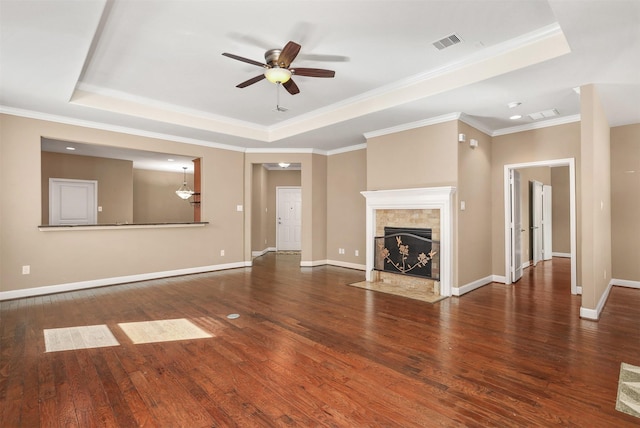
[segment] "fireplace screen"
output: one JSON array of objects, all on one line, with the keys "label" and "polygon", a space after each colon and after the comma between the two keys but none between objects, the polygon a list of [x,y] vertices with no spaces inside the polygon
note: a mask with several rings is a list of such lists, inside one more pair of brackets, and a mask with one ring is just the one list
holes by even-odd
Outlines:
[{"label": "fireplace screen", "polygon": [[440,242],[431,240],[432,234],[431,229],[423,228],[410,228],[384,227],[384,236],[375,238],[374,270],[395,273],[439,280],[439,264]]}]

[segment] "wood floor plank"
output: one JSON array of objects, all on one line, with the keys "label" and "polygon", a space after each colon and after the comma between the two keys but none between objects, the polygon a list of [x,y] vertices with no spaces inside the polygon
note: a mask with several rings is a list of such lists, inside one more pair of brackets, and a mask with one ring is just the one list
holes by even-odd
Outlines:
[{"label": "wood floor plank", "polygon": [[[523,278],[515,285],[489,284],[465,295],[432,304],[347,286],[364,279],[361,271],[329,266],[301,269],[299,256],[269,254],[255,259],[253,267],[170,278],[0,302],[0,426],[236,427],[299,426],[357,427],[370,426],[520,427],[525,426],[638,426],[638,419],[614,410],[621,361],[640,366],[640,290],[613,286],[599,322],[579,319],[581,297],[570,295],[569,260],[556,258],[525,270]],[[121,322],[186,319],[212,335],[208,338],[135,345],[117,325]],[[106,324],[121,345],[104,348],[44,353],[43,329]],[[231,312],[241,315],[236,319],[226,318]]]}]

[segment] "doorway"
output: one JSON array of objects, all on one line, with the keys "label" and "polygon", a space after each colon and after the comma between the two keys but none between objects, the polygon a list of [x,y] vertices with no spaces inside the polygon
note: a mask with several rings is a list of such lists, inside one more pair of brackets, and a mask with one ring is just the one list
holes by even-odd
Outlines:
[{"label": "doorway", "polygon": [[277,187],[276,190],[276,249],[279,251],[301,251],[302,204],[301,187]]},{"label": "doorway", "polygon": [[[504,165],[504,202],[505,242],[504,246],[505,252],[505,283],[510,284],[514,281],[511,273],[515,268],[516,256],[514,249],[512,238],[516,231],[514,227],[512,201],[512,182],[513,172],[519,169],[537,167],[550,167],[569,166],[569,205],[570,227],[570,246],[571,250],[570,254],[571,264],[571,294],[581,294],[581,290],[577,285],[577,246],[576,242],[577,238],[576,203],[575,162],[574,158],[551,160],[517,164]],[[519,228],[517,232],[521,232]]]}]

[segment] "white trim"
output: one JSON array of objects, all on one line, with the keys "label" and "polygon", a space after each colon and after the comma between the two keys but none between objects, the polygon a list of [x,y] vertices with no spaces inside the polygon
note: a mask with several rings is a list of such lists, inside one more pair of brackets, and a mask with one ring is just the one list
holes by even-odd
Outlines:
[{"label": "white trim", "polygon": [[552,252],[552,257],[569,258],[571,257],[571,253],[570,253]]},{"label": "white trim", "polygon": [[422,120],[399,125],[391,127],[364,133],[363,136],[367,139],[396,133],[428,126],[460,119],[462,113],[450,113],[447,114]]},{"label": "white trim", "polygon": [[334,260],[326,260],[327,264],[334,266],[342,267],[352,269],[364,271],[366,270],[366,265],[347,262]]},{"label": "white trim", "polygon": [[326,152],[321,150],[310,148],[247,148],[242,151],[248,154],[326,154]]},{"label": "white trim", "polygon": [[506,284],[506,277],[501,275],[492,275],[492,282],[496,282],[504,284]]},{"label": "white trim", "polygon": [[247,267],[246,262],[236,262],[224,264],[204,266],[166,271],[154,272],[107,278],[45,286],[25,289],[0,292],[0,301],[49,294],[80,290],[84,289],[142,281],[183,275]]},{"label": "white trim", "polygon": [[260,251],[252,251],[252,257],[259,257],[269,252],[275,252],[277,248],[273,247],[268,247]]},{"label": "white trim", "polygon": [[325,260],[305,261],[301,261],[300,263],[300,267],[312,267],[325,265],[329,264],[329,261],[325,259]]},{"label": "white trim", "polygon": [[461,113],[459,119],[462,122],[480,131],[489,136],[492,136],[493,132],[492,130],[488,128],[483,124],[479,121],[472,117],[464,113]]},{"label": "white trim", "polygon": [[[576,189],[575,158],[566,158],[562,159],[548,160],[524,163],[504,165],[504,224],[505,273],[510,272],[511,255],[509,250],[510,246],[510,235],[509,231],[511,206],[509,202],[509,192],[510,170],[534,167],[552,167],[569,166],[570,218],[571,276],[571,293],[575,295],[579,294],[577,284],[577,231],[576,208]],[[511,284],[511,279],[508,275],[506,284]]]},{"label": "white trim", "polygon": [[441,295],[450,297],[452,289],[454,244],[453,235],[453,197],[456,187],[447,187],[418,188],[370,191],[360,192],[366,199],[366,280],[371,282],[374,265],[374,240],[376,228],[375,219],[376,211],[382,209],[435,209],[440,210],[440,236],[441,244],[440,271]]},{"label": "white trim", "polygon": [[640,289],[640,281],[636,281],[617,279],[612,279],[611,281],[612,285],[617,286],[619,286],[631,288],[635,288]]},{"label": "white trim", "polygon": [[207,141],[148,131],[116,125],[107,124],[40,112],[9,107],[0,105],[0,113],[10,115],[58,123],[71,125],[88,128],[120,133],[181,143],[215,148],[234,151],[245,152],[245,148]]},{"label": "white trim", "polygon": [[595,309],[591,309],[580,306],[580,317],[583,318],[593,320],[598,320],[601,313],[607,300],[613,285],[612,282],[610,282],[601,297]]},{"label": "white trim", "polygon": [[197,223],[171,223],[149,224],[129,224],[79,225],[55,225],[51,226],[47,225],[42,225],[38,226],[38,230],[44,232],[56,232],[85,230],[119,230],[138,229],[161,228],[178,228],[203,227],[209,223],[207,222],[199,222]]},{"label": "white trim", "polygon": [[577,293],[575,294],[579,295],[582,295],[582,286],[577,286]]},{"label": "white trim", "polygon": [[570,123],[579,122],[581,118],[580,114],[576,114],[543,121],[537,122],[500,129],[494,131],[490,134],[492,137],[505,135],[515,133],[561,125]]},{"label": "white trim", "polygon": [[326,155],[329,156],[340,154],[348,152],[366,149],[368,144],[364,143],[360,144],[341,148],[330,150],[326,152]]},{"label": "white trim", "polygon": [[460,287],[452,287],[452,296],[460,296],[467,293],[482,287],[493,282],[493,274],[488,276],[471,282],[467,284]]},{"label": "white trim", "polygon": [[522,263],[521,267],[522,269],[523,270],[528,268],[531,267],[531,262],[529,261],[525,261],[527,262]]}]

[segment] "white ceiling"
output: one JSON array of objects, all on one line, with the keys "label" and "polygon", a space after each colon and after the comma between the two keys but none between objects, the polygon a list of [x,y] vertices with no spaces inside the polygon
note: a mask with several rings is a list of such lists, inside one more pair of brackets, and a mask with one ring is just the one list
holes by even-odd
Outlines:
[{"label": "white ceiling", "polygon": [[[541,125],[527,118],[526,114],[556,108],[561,115],[546,123],[577,120],[580,96],[572,89],[590,83],[597,85],[611,127],[640,122],[640,1],[496,0],[399,1],[294,1],[50,0],[38,1],[0,0],[0,112],[166,137],[185,142],[260,151],[316,149],[329,152],[364,143],[366,135],[457,116],[491,135]],[[292,66],[335,69],[335,79],[293,76],[301,92],[293,97],[281,89],[279,104],[289,109],[285,112],[276,112],[277,86],[264,80],[240,90],[235,85],[261,73],[262,68],[220,55],[227,52],[262,62],[265,50],[283,47],[290,39],[303,46]],[[455,32],[464,42],[439,51],[431,43]],[[514,100],[523,104],[511,110],[506,105]],[[515,112],[525,115],[521,120],[508,120]]]}]

